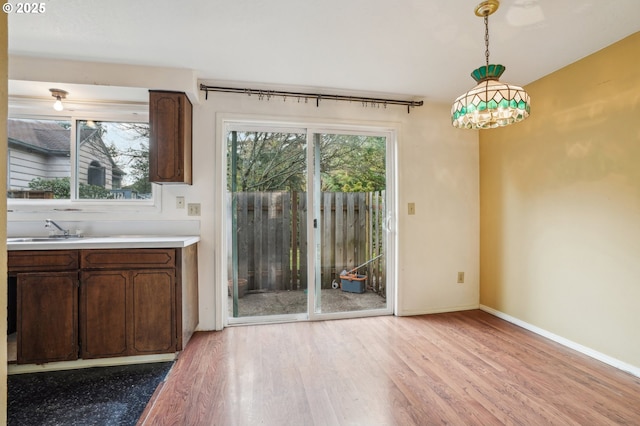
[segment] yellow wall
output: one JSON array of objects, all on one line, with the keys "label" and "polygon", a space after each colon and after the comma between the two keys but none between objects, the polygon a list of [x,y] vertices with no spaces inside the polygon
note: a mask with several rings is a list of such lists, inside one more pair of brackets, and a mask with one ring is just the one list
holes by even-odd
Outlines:
[{"label": "yellow wall", "polygon": [[640,366],[640,171],[640,69],[637,64],[640,41],[639,32],[527,86],[532,102],[532,115],[526,121],[506,128],[480,132],[481,244],[480,303],[484,305],[633,366]]},{"label": "yellow wall", "polygon": [[[8,71],[7,42],[7,14],[1,12],[0,17],[0,140],[6,140],[7,94],[7,75]],[[0,276],[6,276],[6,198],[0,196]],[[7,407],[7,356],[6,339],[0,339],[0,407]],[[7,291],[0,291],[0,307],[5,307],[0,316],[0,335],[6,335],[7,319],[6,311],[7,301]],[[6,188],[6,158],[7,152],[6,146],[0,150],[0,188]],[[6,408],[0,410],[0,424],[6,424]]]}]

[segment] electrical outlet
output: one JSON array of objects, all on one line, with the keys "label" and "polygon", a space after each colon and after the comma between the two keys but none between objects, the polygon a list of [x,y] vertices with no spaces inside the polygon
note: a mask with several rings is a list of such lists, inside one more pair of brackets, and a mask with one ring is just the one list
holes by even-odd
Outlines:
[{"label": "electrical outlet", "polygon": [[409,204],[408,202],[408,215],[415,215],[415,204],[414,202],[410,202]]},{"label": "electrical outlet", "polygon": [[188,209],[188,216],[200,216],[201,214],[201,205],[198,203],[190,203],[187,205]]},{"label": "electrical outlet", "polygon": [[183,196],[177,196],[176,199],[176,208],[179,209],[184,209],[185,207],[185,197]]},{"label": "electrical outlet", "polygon": [[457,283],[464,283],[464,272],[458,272],[457,281]]}]

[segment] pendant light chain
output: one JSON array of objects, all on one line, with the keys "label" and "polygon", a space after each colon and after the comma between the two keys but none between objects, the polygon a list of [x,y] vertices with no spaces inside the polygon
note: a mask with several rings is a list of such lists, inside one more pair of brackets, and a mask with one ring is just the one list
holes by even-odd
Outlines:
[{"label": "pendant light chain", "polygon": [[489,54],[490,56],[489,47],[489,40],[488,19],[488,14],[484,14],[485,34],[485,44],[486,50],[485,49],[486,64],[488,70],[489,62]]}]

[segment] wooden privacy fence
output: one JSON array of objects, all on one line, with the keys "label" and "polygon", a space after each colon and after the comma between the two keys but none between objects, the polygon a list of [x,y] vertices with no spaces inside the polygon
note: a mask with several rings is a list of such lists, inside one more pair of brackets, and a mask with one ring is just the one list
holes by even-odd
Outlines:
[{"label": "wooden privacy fence", "polygon": [[[307,288],[308,267],[307,262],[307,212],[306,193],[298,192],[236,192],[237,215],[238,279],[248,279],[248,291],[302,290]],[[321,288],[332,288],[332,281],[340,282],[339,275],[342,270],[350,270],[382,254],[385,246],[383,227],[384,223],[384,191],[368,193],[341,193],[325,192],[321,194],[320,217],[317,221],[320,238]],[[367,275],[367,287],[385,296],[386,281],[384,260],[384,255],[357,271]],[[229,269],[234,264],[229,253]]]}]

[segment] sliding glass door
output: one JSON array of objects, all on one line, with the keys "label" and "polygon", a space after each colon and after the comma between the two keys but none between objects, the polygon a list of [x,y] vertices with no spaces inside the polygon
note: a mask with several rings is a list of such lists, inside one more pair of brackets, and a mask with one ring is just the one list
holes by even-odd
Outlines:
[{"label": "sliding glass door", "polygon": [[306,163],[306,134],[299,131],[260,131],[243,128],[230,130],[227,134],[228,156],[228,235],[231,249],[227,260],[228,272],[229,315],[233,318],[307,314],[306,280],[300,281],[300,258],[306,259],[305,246],[300,244],[300,218],[305,219]]},{"label": "sliding glass door", "polygon": [[316,266],[315,314],[321,314],[376,310],[384,310],[387,306],[387,284],[385,262],[386,230],[386,164],[387,138],[383,136],[329,133],[315,134],[314,149],[317,163],[314,172],[316,217],[320,220],[315,230],[315,239],[319,262]]},{"label": "sliding glass door", "polygon": [[362,134],[343,132],[313,132],[307,129],[282,129],[233,123],[227,126],[226,136],[227,158],[227,301],[227,324],[270,321],[330,318],[368,314],[391,314],[388,264],[388,175],[389,134]]}]

